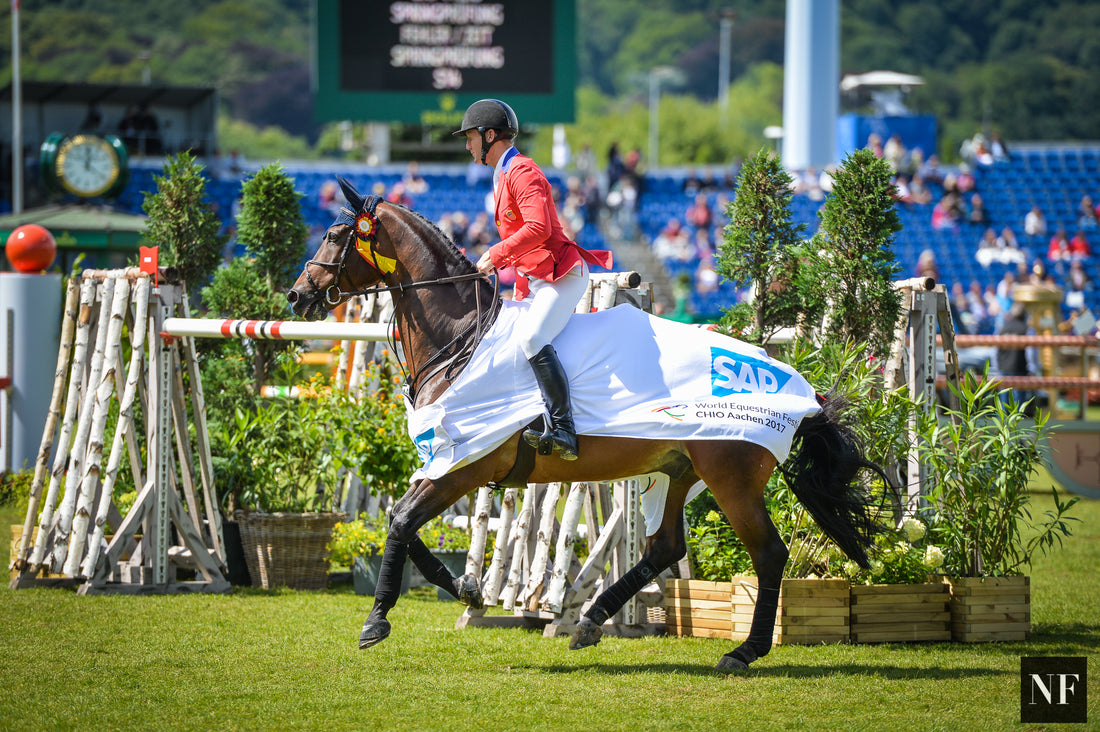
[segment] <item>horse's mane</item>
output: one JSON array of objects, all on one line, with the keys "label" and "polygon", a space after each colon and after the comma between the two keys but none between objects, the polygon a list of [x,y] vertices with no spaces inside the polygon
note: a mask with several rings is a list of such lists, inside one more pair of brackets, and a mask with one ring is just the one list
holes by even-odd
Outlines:
[{"label": "horse's mane", "polygon": [[402,204],[387,202],[389,206],[400,211],[407,213],[417,220],[441,241],[444,245],[441,250],[449,264],[453,264],[458,270],[458,274],[472,273],[477,271],[475,266],[457,246],[454,242],[439,226],[422,214]]}]

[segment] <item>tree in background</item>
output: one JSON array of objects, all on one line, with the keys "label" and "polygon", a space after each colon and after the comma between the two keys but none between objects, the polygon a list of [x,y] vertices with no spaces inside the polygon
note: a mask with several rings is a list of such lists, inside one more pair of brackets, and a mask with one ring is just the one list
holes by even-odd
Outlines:
[{"label": "tree in background", "polygon": [[206,199],[206,178],[202,175],[203,167],[190,152],[183,152],[167,160],[162,176],[153,176],[158,190],[154,193],[146,193],[142,208],[148,217],[144,237],[147,243],[159,247],[158,259],[161,266],[175,268],[177,275],[185,282],[197,287],[206,282],[221,261],[226,236],[219,233],[220,222],[210,203]]},{"label": "tree in background", "polygon": [[828,302],[823,337],[843,342],[868,343],[872,355],[883,357],[888,355],[901,305],[900,293],[891,284],[899,271],[891,248],[894,236],[901,228],[894,197],[895,188],[891,181],[892,172],[886,161],[877,158],[870,149],[860,149],[850,154],[834,175],[832,190],[820,212],[821,227],[814,237],[801,276],[806,282],[816,282],[823,290]]},{"label": "tree in background", "polygon": [[786,172],[777,156],[766,149],[762,149],[744,163],[740,174],[735,198],[725,208],[731,222],[726,227],[715,270],[727,280],[754,288],[752,301],[735,304],[723,317],[721,326],[746,341],[764,344],[781,328],[793,326],[816,310],[820,312],[820,297],[815,309],[813,291],[800,286],[799,259],[805,226],[793,223],[791,213],[792,177]]},{"label": "tree in background", "polygon": [[[301,195],[280,165],[273,163],[263,167],[243,183],[240,212],[237,218],[237,239],[245,247],[245,256],[236,258],[215,273],[212,283],[202,293],[205,306],[213,313],[222,317],[273,320],[289,317],[285,294],[295,279],[305,256],[305,246],[309,231],[301,210]],[[276,353],[288,345],[272,341],[259,340],[247,344],[252,356],[254,393],[258,394],[273,367]],[[241,342],[226,342],[220,345],[231,351],[233,346],[245,347]]]}]

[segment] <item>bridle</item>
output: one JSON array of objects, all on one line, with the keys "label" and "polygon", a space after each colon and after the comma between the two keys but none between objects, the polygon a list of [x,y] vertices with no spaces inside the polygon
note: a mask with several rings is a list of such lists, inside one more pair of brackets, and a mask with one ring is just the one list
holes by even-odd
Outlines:
[{"label": "bridle", "polygon": [[[415,396],[422,384],[442,371],[447,382],[452,381],[471,358],[487,327],[495,318],[501,306],[499,294],[499,277],[494,277],[491,307],[482,312],[481,288],[475,287],[475,321],[424,361],[415,374],[398,362],[406,384],[410,401],[415,402]],[[342,278],[350,282],[347,265],[348,257],[358,234],[353,231],[343,245],[338,261],[328,262],[310,258],[305,264],[306,280],[315,293],[321,296],[329,309],[354,296],[392,292],[403,294],[408,290],[453,284],[485,278],[484,274],[476,272],[392,285],[383,285],[384,280],[373,286],[357,290],[341,290],[340,283]],[[309,272],[309,265],[336,269],[335,281],[322,291]],[[397,312],[396,302],[386,337],[392,354],[397,352],[395,320]],[[360,210],[375,216],[375,208],[382,199],[372,195],[367,198]],[[372,266],[384,277],[383,270],[374,246],[369,248]],[[341,216],[354,221],[357,214],[346,207],[341,207]],[[443,358],[453,348],[450,358]],[[427,367],[435,365],[429,372]],[[468,340],[472,330],[473,338]]]}]

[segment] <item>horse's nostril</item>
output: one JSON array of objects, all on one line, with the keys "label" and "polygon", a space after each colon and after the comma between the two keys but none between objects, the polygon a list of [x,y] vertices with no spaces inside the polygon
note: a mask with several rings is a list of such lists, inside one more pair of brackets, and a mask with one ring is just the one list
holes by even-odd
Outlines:
[{"label": "horse's nostril", "polygon": [[288,291],[286,295],[288,302],[293,305],[297,303],[299,297],[297,291],[293,290]]}]

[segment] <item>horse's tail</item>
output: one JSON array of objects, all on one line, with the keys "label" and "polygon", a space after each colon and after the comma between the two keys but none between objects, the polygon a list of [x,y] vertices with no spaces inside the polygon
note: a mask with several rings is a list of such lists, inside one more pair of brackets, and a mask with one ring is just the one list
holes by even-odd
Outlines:
[{"label": "horse's tail", "polygon": [[869,469],[878,474],[889,489],[893,488],[882,469],[864,456],[864,448],[857,434],[839,419],[849,405],[844,397],[831,395],[821,401],[823,411],[804,419],[796,432],[794,448],[782,470],[791,489],[820,527],[848,556],[864,568],[869,568],[867,553],[881,527],[877,515],[876,502],[859,476],[860,470]]}]

